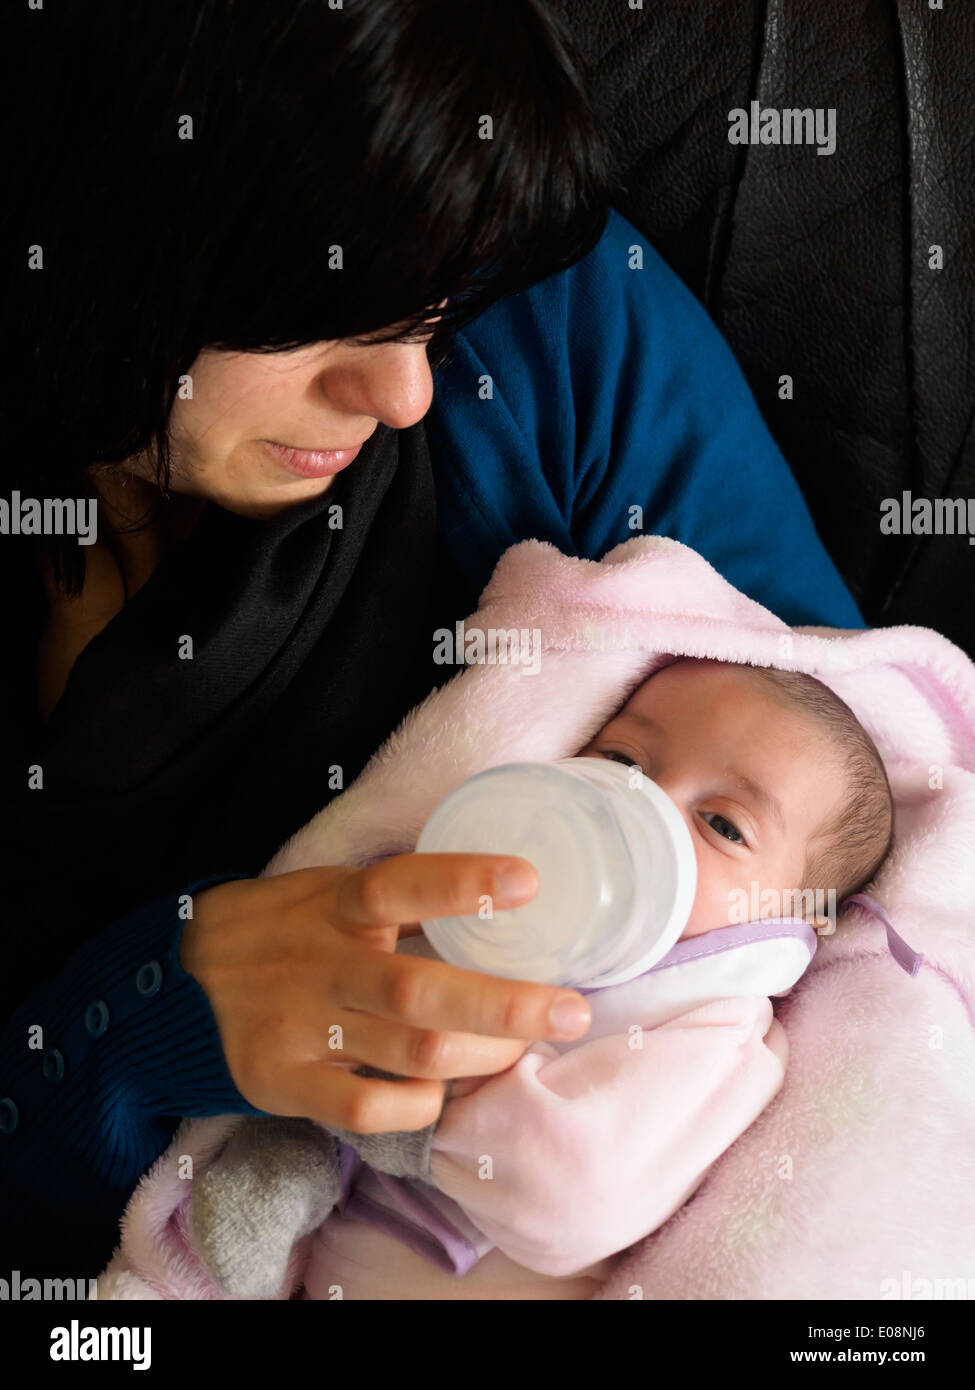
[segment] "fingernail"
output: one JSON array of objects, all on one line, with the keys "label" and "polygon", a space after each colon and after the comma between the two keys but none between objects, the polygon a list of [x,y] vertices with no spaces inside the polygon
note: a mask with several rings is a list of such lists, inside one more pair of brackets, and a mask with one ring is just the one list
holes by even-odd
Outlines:
[{"label": "fingernail", "polygon": [[575,1036],[589,1026],[591,1019],[589,1007],[577,996],[568,994],[559,997],[552,1006],[549,1016],[551,1025],[554,1031]]},{"label": "fingernail", "polygon": [[533,896],[538,886],[537,873],[527,862],[514,860],[505,863],[494,871],[493,878],[495,906],[502,908],[516,906]]}]

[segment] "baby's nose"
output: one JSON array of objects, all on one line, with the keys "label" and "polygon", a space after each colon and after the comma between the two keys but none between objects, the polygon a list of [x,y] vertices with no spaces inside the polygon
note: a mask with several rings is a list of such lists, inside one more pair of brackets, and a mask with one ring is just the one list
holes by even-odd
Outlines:
[{"label": "baby's nose", "polygon": [[678,773],[657,770],[653,780],[660,789],[664,791],[675,803],[680,804],[681,794],[681,779]]},{"label": "baby's nose", "polygon": [[680,813],[689,825],[691,818],[690,808],[691,796],[691,791],[686,778],[678,771],[661,770],[656,772],[652,780],[674,803]]}]

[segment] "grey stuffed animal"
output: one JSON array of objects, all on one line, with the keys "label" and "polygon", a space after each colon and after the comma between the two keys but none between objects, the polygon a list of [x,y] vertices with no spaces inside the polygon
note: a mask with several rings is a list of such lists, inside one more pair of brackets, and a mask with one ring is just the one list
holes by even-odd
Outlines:
[{"label": "grey stuffed animal", "polygon": [[[393,1176],[430,1181],[430,1150],[437,1120],[423,1130],[364,1135],[319,1125],[307,1119],[272,1116],[249,1116],[238,1125],[216,1160],[194,1181],[191,1194],[191,1233],[196,1251],[216,1283],[232,1296],[247,1299],[273,1299],[281,1295],[293,1244],[319,1226],[336,1204],[341,1190],[339,1140],[351,1146],[370,1167]],[[354,1074],[383,1079],[401,1079],[364,1065]]]}]

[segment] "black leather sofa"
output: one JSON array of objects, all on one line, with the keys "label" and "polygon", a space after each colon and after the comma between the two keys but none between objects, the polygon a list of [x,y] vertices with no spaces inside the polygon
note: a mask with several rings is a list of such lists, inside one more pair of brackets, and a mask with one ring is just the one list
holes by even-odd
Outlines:
[{"label": "black leather sofa", "polygon": [[[932,10],[928,0],[642,0],[552,0],[572,32],[593,97],[611,137],[620,189],[614,204],[644,233],[702,301],[729,341],[808,502],[821,536],[871,625],[914,623],[936,628],[975,656],[975,542],[958,530],[965,515],[975,536],[975,3],[951,0]],[[822,157],[809,144],[731,144],[729,112],[764,108],[835,109],[835,152]],[[923,527],[926,498],[934,534],[884,534],[882,504],[893,497],[909,526]],[[793,399],[779,399],[782,375],[793,377]],[[960,499],[962,507],[937,508],[937,499]],[[900,519],[889,505],[887,527]]]}]

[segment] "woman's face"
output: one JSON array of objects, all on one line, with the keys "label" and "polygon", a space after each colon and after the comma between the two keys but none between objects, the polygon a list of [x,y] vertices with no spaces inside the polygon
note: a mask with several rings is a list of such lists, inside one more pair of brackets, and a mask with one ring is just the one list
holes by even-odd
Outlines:
[{"label": "woman's face", "polygon": [[[341,340],[274,354],[203,351],[190,368],[192,398],[177,398],[170,419],[173,491],[203,498],[237,514],[261,518],[325,492],[337,472],[354,463],[353,451],[371,436],[380,422],[398,430],[414,425],[427,413],[433,397],[432,375],[424,342],[357,345]],[[154,481],[151,462],[138,458],[127,465],[128,471]]]}]

